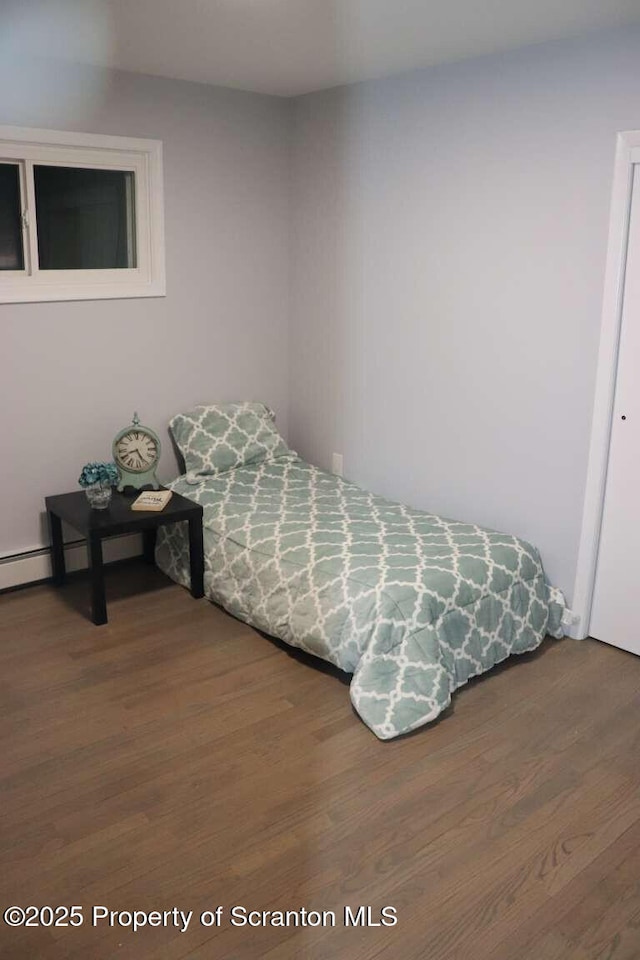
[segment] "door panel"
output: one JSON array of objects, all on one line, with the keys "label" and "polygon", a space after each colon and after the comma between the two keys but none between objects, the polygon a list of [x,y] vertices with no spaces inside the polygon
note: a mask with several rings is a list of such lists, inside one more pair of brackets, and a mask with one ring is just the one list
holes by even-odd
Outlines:
[{"label": "door panel", "polygon": [[640,166],[635,164],[621,329],[613,416],[603,515],[592,610],[589,632],[593,637],[640,655]]}]

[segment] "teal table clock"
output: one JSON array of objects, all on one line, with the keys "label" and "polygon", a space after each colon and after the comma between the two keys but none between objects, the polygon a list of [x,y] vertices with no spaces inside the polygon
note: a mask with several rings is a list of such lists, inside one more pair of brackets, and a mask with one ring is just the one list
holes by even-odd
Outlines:
[{"label": "teal table clock", "polygon": [[161,447],[159,437],[148,427],[140,424],[137,413],[134,413],[132,424],[124,428],[115,436],[112,447],[113,457],[118,469],[120,478],[116,489],[122,492],[125,487],[132,487],[137,490],[150,485],[152,489],[159,489],[160,485],[156,476],[156,469],[160,456]]}]

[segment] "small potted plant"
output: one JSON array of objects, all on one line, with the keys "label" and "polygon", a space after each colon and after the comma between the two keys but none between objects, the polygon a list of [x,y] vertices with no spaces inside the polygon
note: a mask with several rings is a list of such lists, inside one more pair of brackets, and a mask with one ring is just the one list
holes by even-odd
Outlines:
[{"label": "small potted plant", "polygon": [[118,471],[114,462],[108,462],[102,463],[92,462],[86,464],[82,469],[78,482],[84,488],[90,506],[95,509],[107,509],[112,496],[112,487],[118,482]]}]

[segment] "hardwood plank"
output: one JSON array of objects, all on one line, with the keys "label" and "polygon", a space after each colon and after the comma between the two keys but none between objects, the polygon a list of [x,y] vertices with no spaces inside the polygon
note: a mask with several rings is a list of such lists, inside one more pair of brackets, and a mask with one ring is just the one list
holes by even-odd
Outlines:
[{"label": "hardwood plank", "polygon": [[[640,953],[640,660],[597,642],[547,641],[537,653],[515,658],[456,693],[452,706],[438,722],[397,741],[379,743],[351,708],[345,675],[285,649],[166,580],[159,572],[134,565],[107,572],[110,624],[97,629],[80,614],[86,584],[72,582],[59,591],[45,584],[0,597],[0,805],[0,903],[105,905],[114,910],[193,910],[194,918],[184,934],[173,926],[133,931],[119,926],[13,929],[0,925],[0,958],[51,960],[238,958],[372,960],[457,960],[466,954],[477,960],[636,960]],[[336,927],[233,927],[227,913],[235,903],[257,910],[334,910]],[[346,907],[371,906],[374,921],[385,904],[398,908],[396,927],[346,927],[342,916]],[[199,912],[223,904],[227,916],[220,929],[199,924]]]}]

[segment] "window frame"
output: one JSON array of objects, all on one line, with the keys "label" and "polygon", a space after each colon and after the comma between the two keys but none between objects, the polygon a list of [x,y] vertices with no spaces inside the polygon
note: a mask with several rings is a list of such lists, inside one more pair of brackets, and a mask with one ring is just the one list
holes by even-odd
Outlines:
[{"label": "window frame", "polygon": [[[18,163],[22,206],[22,234],[25,269],[20,271],[0,271],[0,303],[166,296],[164,237],[162,141],[4,126],[0,125],[0,162]],[[136,267],[110,269],[40,270],[38,266],[38,248],[33,166],[38,164],[130,171],[134,174],[135,246]]]}]

